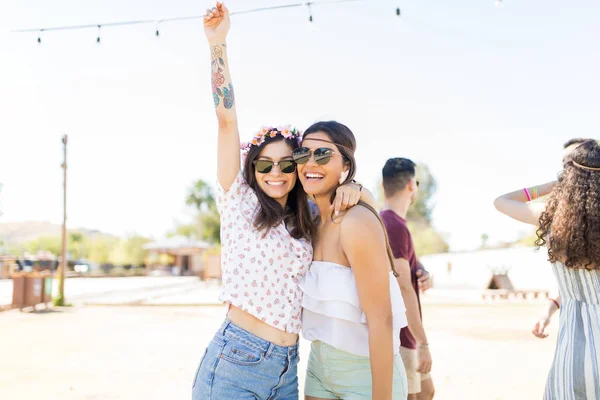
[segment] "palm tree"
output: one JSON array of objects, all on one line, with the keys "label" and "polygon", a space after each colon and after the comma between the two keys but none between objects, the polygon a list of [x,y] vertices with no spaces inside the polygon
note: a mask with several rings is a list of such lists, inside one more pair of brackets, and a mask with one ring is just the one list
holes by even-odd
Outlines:
[{"label": "palm tree", "polygon": [[211,188],[207,183],[202,180],[197,180],[188,190],[186,200],[186,204],[195,207],[198,213],[197,216],[199,237],[219,243],[220,239],[220,222],[215,199]]},{"label": "palm tree", "polygon": [[211,187],[207,183],[202,180],[198,180],[189,188],[186,200],[186,204],[191,206],[195,206],[198,212],[205,211],[215,206],[215,199]]}]

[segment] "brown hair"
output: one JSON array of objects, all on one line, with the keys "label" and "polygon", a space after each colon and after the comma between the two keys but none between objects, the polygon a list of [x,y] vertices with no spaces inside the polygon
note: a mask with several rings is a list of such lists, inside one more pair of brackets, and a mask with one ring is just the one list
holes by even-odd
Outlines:
[{"label": "brown hair", "polygon": [[558,181],[551,194],[545,210],[540,217],[537,233],[538,238],[535,243],[539,248],[548,242],[548,253],[550,262],[562,261],[567,267],[575,268],[600,269],[600,142],[593,140],[588,140],[577,147],[559,176]]},{"label": "brown hair", "polygon": [[[354,155],[356,148],[356,140],[352,131],[346,126],[336,121],[321,121],[310,126],[304,133],[303,140],[309,135],[319,132],[327,134],[340,153],[343,157],[344,161],[349,168],[346,180],[334,188],[330,201],[332,204],[335,197],[335,188],[351,182],[354,178],[356,173],[356,163]],[[385,240],[387,254],[390,262],[391,269],[394,275],[398,276],[395,267],[393,254],[390,246],[386,228],[379,214],[372,206],[361,200],[356,204],[366,208],[374,214],[380,223],[383,229]]]},{"label": "brown hair", "polygon": [[284,207],[274,199],[270,197],[261,190],[255,176],[255,167],[253,162],[268,144],[284,140],[293,150],[299,146],[296,138],[285,138],[279,134],[274,137],[267,137],[264,142],[258,146],[251,146],[244,162],[243,176],[247,183],[254,191],[258,199],[260,207],[255,214],[253,223],[255,228],[266,235],[269,229],[277,226],[283,221],[291,236],[296,239],[302,239],[311,240],[315,231],[315,227],[310,213],[307,196],[298,178],[294,186],[288,195],[286,206]]}]

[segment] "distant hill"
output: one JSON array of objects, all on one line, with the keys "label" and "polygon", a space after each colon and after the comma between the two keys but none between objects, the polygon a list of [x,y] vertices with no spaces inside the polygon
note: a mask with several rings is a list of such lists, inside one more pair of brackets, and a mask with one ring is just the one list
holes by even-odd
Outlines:
[{"label": "distant hill", "polygon": [[[60,236],[62,227],[61,225],[52,223],[45,221],[26,221],[24,222],[0,223],[0,241],[12,244],[17,244],[27,242],[43,236]],[[105,237],[107,236],[116,237],[113,235],[107,234],[97,230],[92,230],[85,228],[77,228],[73,229],[68,229],[69,233],[79,233],[88,237],[101,236]]]}]

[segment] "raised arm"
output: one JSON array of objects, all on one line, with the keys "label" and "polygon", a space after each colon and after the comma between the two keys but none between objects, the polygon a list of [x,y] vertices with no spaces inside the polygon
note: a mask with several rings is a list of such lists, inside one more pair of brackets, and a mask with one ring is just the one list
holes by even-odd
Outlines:
[{"label": "raised arm", "polygon": [[240,142],[234,92],[228,63],[226,39],[230,25],[229,10],[221,3],[217,2],[215,7],[207,11],[204,20],[204,29],[210,47],[211,63],[211,78],[212,94],[218,122],[217,174],[220,185],[226,190],[230,188],[240,169]]},{"label": "raised arm", "polygon": [[[527,192],[523,189],[508,193],[499,197],[494,201],[494,205],[498,211],[512,218],[522,222],[537,226],[541,215],[545,209],[545,204],[542,202],[531,202],[526,192],[533,193],[535,188],[527,188]],[[551,193],[557,181],[553,181],[536,187],[538,194],[538,198]]]},{"label": "raised arm", "polygon": [[393,324],[389,277],[390,265],[386,252],[384,229],[374,214],[364,207],[358,206],[348,211],[341,223],[341,242],[342,248],[349,262],[355,277],[361,307],[366,316],[369,333],[369,346],[372,382],[372,399],[387,400],[392,400],[393,372],[394,368],[393,363],[394,352],[393,343]]}]

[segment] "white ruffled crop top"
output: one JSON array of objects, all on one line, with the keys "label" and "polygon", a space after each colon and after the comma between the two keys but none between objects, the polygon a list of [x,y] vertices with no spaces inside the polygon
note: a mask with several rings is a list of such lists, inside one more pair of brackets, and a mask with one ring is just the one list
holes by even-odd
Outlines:
[{"label": "white ruffled crop top", "polygon": [[[369,351],[368,330],[366,317],[361,308],[355,280],[352,269],[335,263],[322,261],[313,261],[309,270],[298,285],[303,293],[302,334],[305,339],[311,341],[319,340],[340,350],[357,355],[368,357]],[[399,286],[392,272],[390,272],[390,293],[392,304],[394,354],[398,354],[400,346],[400,330],[407,325],[406,310]]]}]

